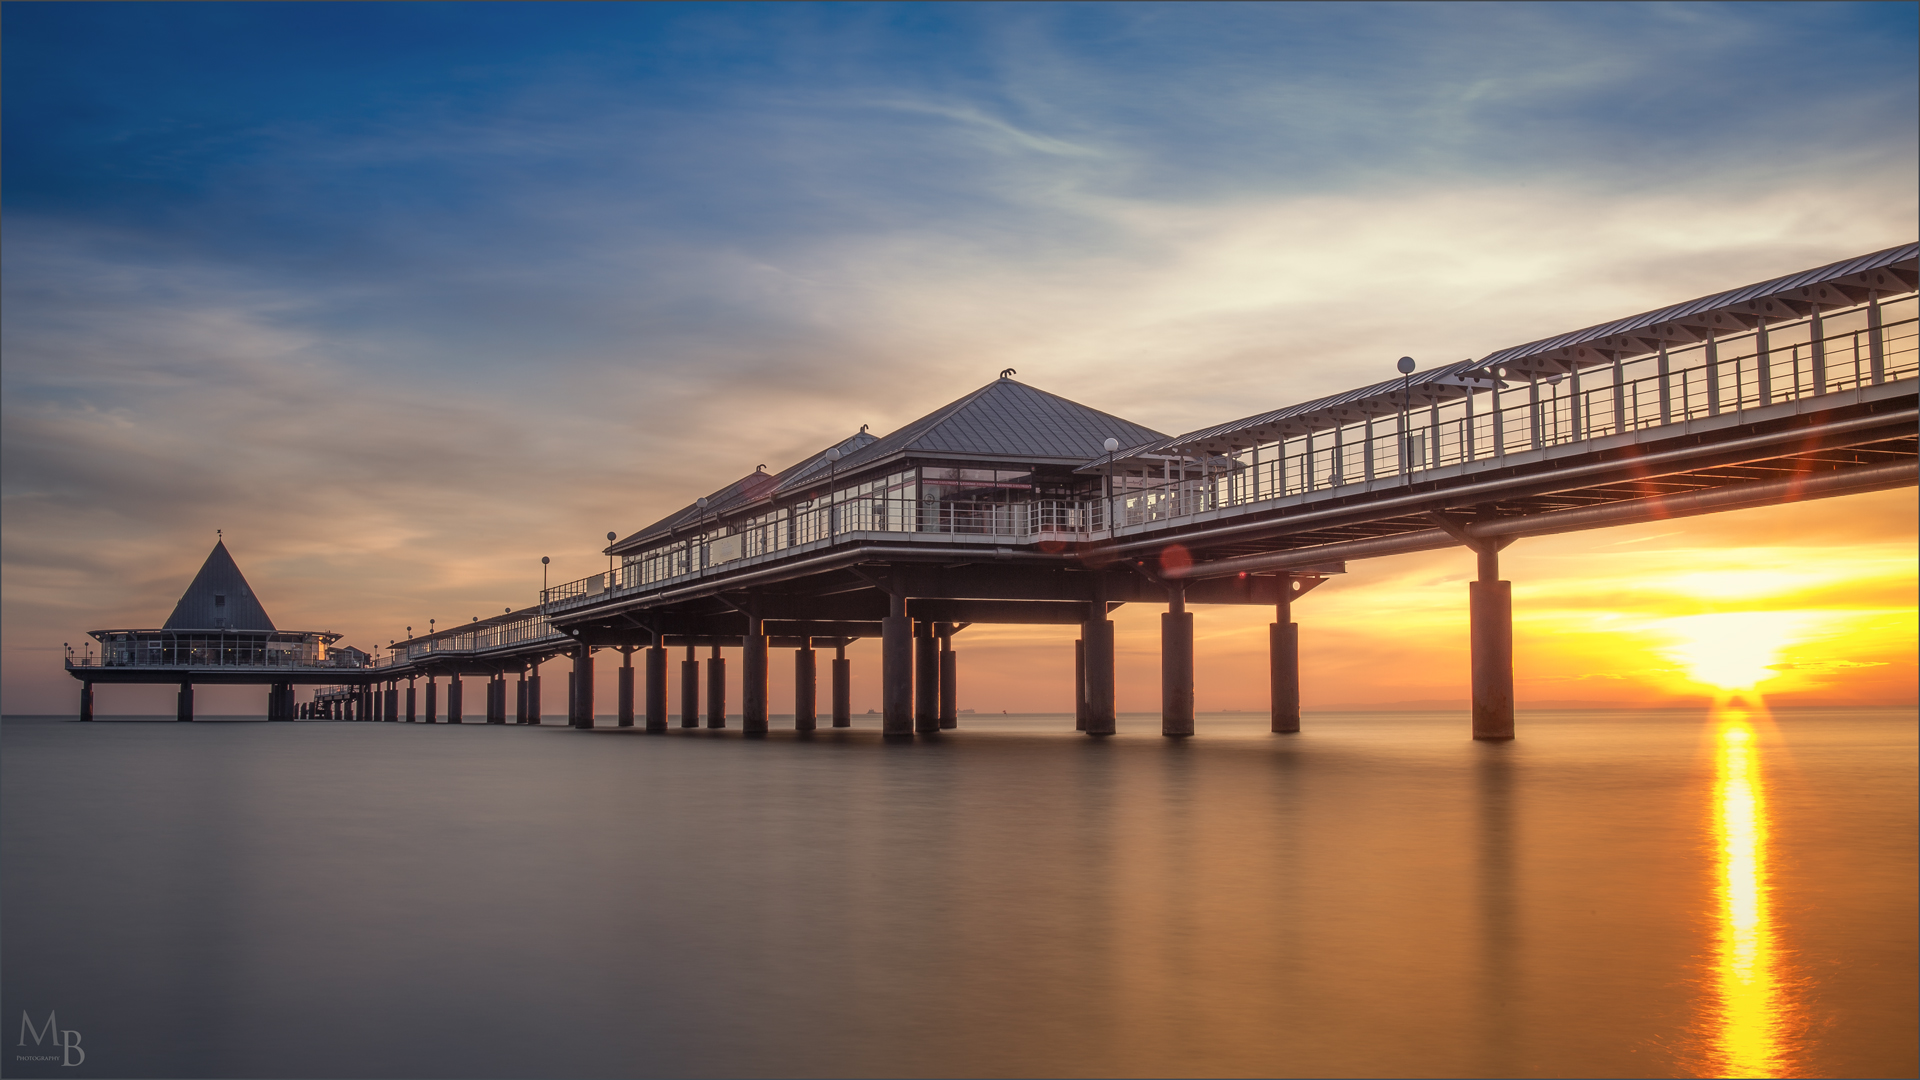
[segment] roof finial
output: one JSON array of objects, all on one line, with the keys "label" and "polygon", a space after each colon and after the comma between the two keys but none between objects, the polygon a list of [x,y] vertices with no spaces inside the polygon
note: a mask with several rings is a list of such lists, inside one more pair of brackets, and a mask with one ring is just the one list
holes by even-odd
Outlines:
[{"label": "roof finial", "polygon": [[223,540],[223,531],[220,529],[216,529],[216,534],[217,540]]},{"label": "roof finial", "polygon": [[862,434],[866,434],[868,431],[869,424],[862,424],[859,433]]},{"label": "roof finial", "polygon": [[1000,380],[1005,380],[1018,373],[1015,369],[1010,367],[1002,370],[999,374]]}]

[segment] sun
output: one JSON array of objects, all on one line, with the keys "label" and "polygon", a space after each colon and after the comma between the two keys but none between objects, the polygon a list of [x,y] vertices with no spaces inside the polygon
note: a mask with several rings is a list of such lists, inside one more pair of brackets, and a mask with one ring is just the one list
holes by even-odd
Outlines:
[{"label": "sun", "polygon": [[1750,691],[1781,673],[1777,667],[1781,652],[1801,637],[1804,619],[1796,612],[1738,612],[1688,616],[1664,620],[1659,628],[1674,639],[1666,652],[1683,670],[1687,679],[1725,691]]}]

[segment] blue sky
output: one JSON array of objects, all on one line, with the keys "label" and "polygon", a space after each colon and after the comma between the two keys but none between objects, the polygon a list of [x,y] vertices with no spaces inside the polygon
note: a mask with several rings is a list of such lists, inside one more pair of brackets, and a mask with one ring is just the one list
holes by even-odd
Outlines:
[{"label": "blue sky", "polygon": [[1024,380],[1169,432],[1376,380],[1401,353],[1442,362],[1915,238],[1916,4],[1112,5],[4,4],[4,13],[4,365],[7,693],[35,649],[96,624],[161,618],[221,526],[283,622],[367,619],[367,640],[453,604],[489,611],[531,599],[528,566],[550,553],[567,578],[592,571],[605,530],[628,531],[766,461],[776,467],[867,422],[883,432],[1017,366]]}]

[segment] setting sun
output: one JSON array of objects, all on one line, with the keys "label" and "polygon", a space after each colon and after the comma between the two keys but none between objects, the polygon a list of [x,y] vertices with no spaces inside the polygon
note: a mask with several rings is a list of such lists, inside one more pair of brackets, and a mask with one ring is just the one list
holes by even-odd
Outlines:
[{"label": "setting sun", "polygon": [[1682,668],[1685,678],[1726,691],[1746,691],[1781,674],[1776,666],[1784,649],[1802,638],[1806,619],[1795,612],[1733,612],[1681,617],[1663,621],[1661,629],[1675,638],[1667,653]]}]

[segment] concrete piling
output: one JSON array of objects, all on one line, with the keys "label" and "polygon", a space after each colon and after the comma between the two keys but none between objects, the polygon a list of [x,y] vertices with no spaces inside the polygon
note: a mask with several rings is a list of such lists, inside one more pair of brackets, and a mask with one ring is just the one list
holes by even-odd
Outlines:
[{"label": "concrete piling", "polygon": [[939,660],[939,727],[943,730],[953,730],[958,728],[957,693],[957,653],[952,647],[952,639],[955,629],[952,623],[941,623],[935,631],[941,646]]},{"label": "concrete piling", "polygon": [[817,729],[817,655],[810,642],[794,652],[795,703],[795,731],[810,732]]},{"label": "concrete piling", "polygon": [[713,645],[707,664],[707,728],[712,729],[724,729],[726,725],[726,701],[725,660],[718,645]]},{"label": "concrete piling", "polygon": [[940,729],[939,716],[939,643],[933,622],[920,621],[915,627],[915,657],[914,729],[917,734],[937,734]]},{"label": "concrete piling", "polygon": [[1276,604],[1276,621],[1270,625],[1270,663],[1271,731],[1275,733],[1297,733],[1300,729],[1300,694],[1298,656],[1298,627],[1291,619],[1291,604],[1294,587],[1292,575],[1281,574],[1279,599]]},{"label": "concrete piling", "polygon": [[1095,736],[1116,734],[1114,628],[1112,622],[1103,616],[1083,623],[1087,720],[1086,733]]},{"label": "concrete piling", "polygon": [[621,647],[622,665],[618,672],[617,727],[634,727],[635,707],[635,684],[634,669],[632,665],[633,647]]},{"label": "concrete piling", "polygon": [[668,727],[667,652],[657,639],[646,651],[645,666],[645,687],[644,730],[654,733],[664,733]]},{"label": "concrete piling", "polygon": [[1194,735],[1193,614],[1184,610],[1184,604],[1176,597],[1171,610],[1161,615],[1162,647],[1162,734],[1168,737],[1185,737]]},{"label": "concrete piling", "polygon": [[681,664],[681,728],[696,728],[700,726],[700,661],[696,659],[694,646],[690,644],[686,646],[685,657]]},{"label": "concrete piling", "polygon": [[890,614],[882,620],[882,687],[883,735],[894,737],[909,736],[913,731],[913,653],[912,620],[906,615],[906,596],[897,593],[890,596]]},{"label": "concrete piling", "polygon": [[761,621],[750,616],[743,642],[742,665],[743,691],[742,695],[743,731],[749,734],[764,734],[769,730],[768,681],[768,645]]},{"label": "concrete piling", "polygon": [[845,644],[836,644],[836,657],[831,661],[831,725],[835,728],[846,728],[851,726],[851,662],[845,655]]},{"label": "concrete piling", "polygon": [[1514,715],[1511,582],[1499,580],[1498,549],[1487,547],[1479,551],[1479,579],[1470,583],[1470,661],[1472,685],[1472,736],[1478,740],[1510,740],[1515,734]]}]

